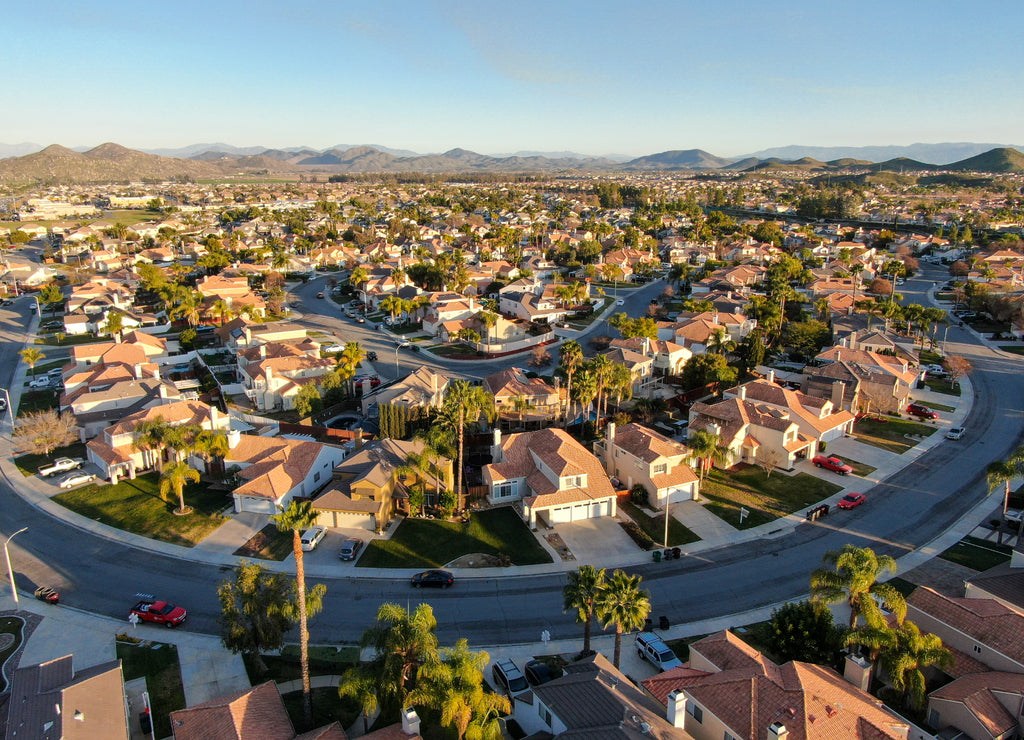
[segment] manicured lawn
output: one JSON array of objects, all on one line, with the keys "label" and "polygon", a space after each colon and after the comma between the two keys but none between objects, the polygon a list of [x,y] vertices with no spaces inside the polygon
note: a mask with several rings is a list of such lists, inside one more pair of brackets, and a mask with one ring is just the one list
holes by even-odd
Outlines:
[{"label": "manicured lawn", "polygon": [[231,503],[228,495],[224,490],[210,491],[204,483],[191,484],[184,489],[185,503],[195,509],[190,515],[178,516],[172,514],[178,503],[164,500],[159,494],[159,481],[155,473],[150,473],[131,480],[123,480],[114,486],[93,484],[53,496],[54,501],[84,516],[132,533],[175,544],[190,547],[201,541],[224,522],[221,512]]},{"label": "manicured lawn", "polygon": [[854,469],[852,474],[863,477],[875,472],[876,468],[863,463],[858,462],[844,456],[843,461]]},{"label": "manicured lawn", "polygon": [[35,374],[40,375],[52,369],[61,368],[70,361],[66,358],[38,364],[35,367]]},{"label": "manicured lawn", "polygon": [[41,344],[59,346],[68,346],[94,343],[104,341],[107,337],[98,337],[90,335],[65,335],[63,339],[59,341],[55,334],[35,339],[35,344]]},{"label": "manicured lawn", "polygon": [[276,525],[272,524],[265,527],[251,537],[244,545],[233,552],[235,556],[281,561],[293,552],[293,534],[289,531],[280,531]]},{"label": "manicured lawn", "polygon": [[145,676],[151,703],[152,718],[157,737],[169,737],[171,733],[169,713],[186,707],[177,648],[173,645],[158,643],[142,643],[138,645],[120,642],[115,642],[116,655],[121,661],[125,681]]},{"label": "manicured lawn", "polygon": [[1000,345],[999,348],[1004,351],[1015,354],[1020,355],[1024,355],[1024,345]]},{"label": "manicured lawn", "polygon": [[950,380],[938,378],[930,378],[925,381],[926,387],[935,392],[958,397],[962,394],[959,385],[954,385]]},{"label": "manicured lawn", "polygon": [[950,548],[939,555],[942,559],[959,564],[977,571],[983,571],[1009,561],[1012,553],[1012,548],[1005,545],[1000,545],[981,539],[968,536]]},{"label": "manicured lawn", "polygon": [[510,506],[473,513],[469,523],[419,519],[405,519],[389,540],[372,540],[357,563],[357,567],[400,568],[439,567],[464,555],[476,553],[498,555],[503,553],[509,557],[514,565],[549,563],[552,559]]},{"label": "manicured lawn", "polygon": [[54,459],[61,457],[66,457],[86,459],[86,448],[84,443],[77,442],[68,446],[55,449],[50,455],[30,453],[14,458],[13,462],[26,478],[37,474],[38,469],[49,463]]},{"label": "manicured lawn", "polygon": [[943,359],[941,355],[933,350],[923,349],[919,353],[919,359],[922,364],[941,364]]},{"label": "manicured lawn", "polygon": [[930,401],[917,401],[922,405],[940,412],[952,413],[956,411],[955,407],[950,406]]},{"label": "manicured lawn", "polygon": [[[701,497],[707,499],[706,508],[733,526],[744,529],[768,523],[778,518],[815,504],[841,490],[841,486],[805,473],[789,476],[775,473],[768,479],[759,467],[749,466],[733,471],[712,470],[706,478],[700,489]],[[740,507],[749,510],[749,515],[740,523]]]},{"label": "manicured lawn", "polygon": [[[657,545],[664,546],[664,515],[662,514],[652,517],[636,506],[629,502],[623,502],[618,505]],[[699,541],[699,537],[685,526],[675,517],[671,517],[669,523],[669,547],[679,546]]]},{"label": "manicured lawn", "polygon": [[13,666],[5,666],[9,658],[22,646],[24,631],[24,622],[21,618],[10,616],[0,618],[0,634],[9,634],[14,638],[9,646],[0,651],[0,666],[4,666],[4,671],[0,671],[0,692],[7,692],[7,682],[5,676],[13,674]]},{"label": "manicured lawn", "polygon": [[884,421],[879,421],[865,417],[855,423],[854,434],[859,441],[900,454],[915,446],[919,440],[906,438],[907,434],[919,435],[923,437],[929,436],[935,432],[937,428],[915,422],[886,416]]},{"label": "manicured lawn", "polygon": [[[297,645],[286,645],[278,655],[262,655],[267,671],[261,674],[257,671],[252,660],[248,656],[242,655],[250,682],[254,685],[267,680],[282,682],[302,678],[299,660],[299,649]],[[321,646],[309,646],[310,673],[312,676],[327,675],[340,675],[359,661],[359,648],[354,646],[329,647]]]},{"label": "manicured lawn", "polygon": [[59,391],[48,389],[42,389],[40,390],[26,390],[22,395],[18,404],[17,416],[22,416],[28,413],[56,409],[59,403]]}]

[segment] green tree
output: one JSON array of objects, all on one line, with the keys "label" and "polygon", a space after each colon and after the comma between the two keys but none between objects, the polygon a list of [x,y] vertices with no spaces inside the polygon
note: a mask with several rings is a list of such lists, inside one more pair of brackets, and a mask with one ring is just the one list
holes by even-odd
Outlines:
[{"label": "green tree", "polygon": [[318,584],[307,592],[305,581],[304,560],[300,533],[316,523],[318,515],[312,508],[311,500],[298,501],[292,500],[287,508],[279,507],[279,513],[270,518],[280,532],[292,531],[296,576],[296,604],[299,627],[300,647],[300,662],[303,690],[303,715],[307,728],[312,728],[313,724],[311,688],[310,683],[308,645],[309,641],[308,618],[317,614],[322,608],[322,603],[326,588],[323,584]]},{"label": "green tree", "polygon": [[39,295],[39,300],[43,303],[49,306],[52,310],[64,303],[64,296],[61,287],[54,283],[48,283],[41,288]]},{"label": "green tree", "polygon": [[690,389],[702,387],[716,382],[727,387],[736,382],[738,374],[735,368],[729,366],[727,359],[723,355],[709,354],[693,355],[682,368],[681,379],[685,388]]},{"label": "green tree", "polygon": [[119,340],[124,327],[123,322],[124,317],[120,312],[111,310],[106,315],[106,320],[102,328],[103,332]]},{"label": "green tree", "polygon": [[362,648],[373,647],[376,653],[369,666],[377,679],[378,695],[385,707],[394,710],[407,706],[407,700],[411,691],[415,689],[419,670],[423,665],[439,663],[440,655],[435,631],[437,624],[431,606],[425,603],[419,604],[411,613],[399,605],[392,603],[384,603],[378,609],[375,624],[362,635],[360,644]]},{"label": "green tree", "polygon": [[707,352],[719,355],[724,355],[734,351],[738,346],[732,339],[724,328],[719,328],[712,333],[707,342]]},{"label": "green tree", "polygon": [[846,545],[839,551],[828,551],[823,557],[823,562],[830,567],[817,569],[811,574],[810,588],[812,600],[828,603],[846,601],[850,608],[850,629],[857,628],[860,616],[869,626],[879,625],[882,621],[880,601],[902,621],[906,614],[907,608],[903,595],[890,584],[878,582],[878,578],[888,572],[895,572],[897,565],[892,557],[885,555],[877,555],[872,549]]},{"label": "green tree", "polygon": [[301,418],[305,418],[319,412],[322,408],[322,401],[319,389],[315,383],[305,383],[300,388],[296,395],[294,403],[294,408]]},{"label": "green tree", "polygon": [[268,670],[262,658],[263,651],[275,651],[283,646],[286,633],[293,627],[296,614],[294,586],[284,574],[267,572],[260,564],[242,561],[234,568],[234,579],[222,582],[217,591],[221,607],[219,620],[223,645],[232,652],[248,655],[254,661],[260,675]]},{"label": "green tree", "polygon": [[152,465],[156,467],[157,472],[161,472],[164,458],[164,439],[170,426],[163,417],[159,415],[153,419],[145,420],[136,425],[132,446],[143,452],[143,461],[146,466]]},{"label": "green tree", "polygon": [[905,621],[894,630],[894,638],[891,643],[882,649],[880,655],[880,662],[895,689],[904,693],[908,705],[915,710],[923,706],[926,694],[926,682],[923,669],[933,666],[948,667],[953,664],[953,656],[950,650],[944,647],[941,639],[934,634],[922,633],[914,623]]},{"label": "green tree", "polygon": [[379,706],[377,678],[371,670],[361,665],[357,666],[346,671],[343,675],[338,688],[339,696],[351,698],[359,703],[363,722],[363,735],[367,734],[369,730],[369,717],[378,711]]},{"label": "green tree", "polygon": [[578,370],[583,366],[585,360],[582,348],[577,340],[566,340],[559,348],[559,372],[566,380],[566,414],[572,401],[572,391],[573,379]]},{"label": "green tree", "polygon": [[34,378],[34,368],[37,363],[44,359],[44,355],[42,351],[34,347],[28,347],[19,351],[19,354],[23,362],[29,366],[31,374]]},{"label": "green tree", "polygon": [[563,611],[575,611],[578,622],[582,622],[584,626],[583,654],[589,654],[591,650],[591,639],[592,625],[596,607],[596,601],[605,583],[605,569],[598,569],[590,565],[583,565],[573,572],[569,573],[567,585],[563,588]]},{"label": "green tree", "polygon": [[490,421],[495,418],[494,399],[483,387],[471,385],[466,379],[457,379],[449,383],[443,403],[441,416],[452,429],[456,437],[457,465],[455,472],[455,493],[460,495],[463,491],[464,447],[466,426],[484,418]]},{"label": "green tree", "polygon": [[1002,513],[1004,520],[1008,509],[1011,490],[1010,485],[1014,479],[1024,474],[1024,444],[1014,449],[1006,459],[992,462],[986,468],[986,477],[989,493],[1002,486],[1004,490]]},{"label": "green tree", "polygon": [[178,515],[185,515],[192,512],[192,508],[185,505],[183,491],[188,482],[198,483],[200,479],[199,473],[184,462],[176,461],[165,467],[161,473],[159,486],[160,494],[165,497],[173,496],[178,499],[179,506],[174,513]]},{"label": "green tree", "polygon": [[835,625],[831,611],[825,603],[813,601],[788,602],[773,611],[769,625],[768,650],[781,664],[793,660],[831,666],[843,644],[843,632]]},{"label": "green tree", "polygon": [[616,570],[600,591],[595,601],[596,613],[604,628],[615,625],[615,638],[613,658],[613,666],[619,667],[621,651],[621,640],[623,632],[636,630],[642,627],[651,609],[649,593],[639,587],[642,579],[639,575],[631,576],[621,570]]},{"label": "green tree", "polygon": [[716,464],[724,464],[729,461],[730,455],[728,447],[724,446],[719,435],[703,430],[691,430],[688,434],[686,442],[693,456],[697,459],[700,479],[702,483],[709,469]]}]

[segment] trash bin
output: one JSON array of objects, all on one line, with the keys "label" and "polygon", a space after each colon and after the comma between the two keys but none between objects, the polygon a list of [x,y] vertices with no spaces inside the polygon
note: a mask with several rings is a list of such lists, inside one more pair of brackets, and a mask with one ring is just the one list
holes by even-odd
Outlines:
[{"label": "trash bin", "polygon": [[670,625],[669,621],[667,617],[663,615],[659,617],[659,629],[663,630],[667,630]]},{"label": "trash bin", "polygon": [[148,709],[139,713],[139,720],[141,732],[147,735],[151,734],[152,730],[151,717]]},{"label": "trash bin", "polygon": [[657,563],[661,562],[662,554],[660,550],[656,550],[652,552],[653,562]]},{"label": "trash bin", "polygon": [[681,549],[678,547],[674,547],[671,551],[673,559],[679,559],[681,556]]},{"label": "trash bin", "polygon": [[671,550],[666,548],[663,552],[663,558],[666,562],[667,561],[672,559],[672,552]]}]

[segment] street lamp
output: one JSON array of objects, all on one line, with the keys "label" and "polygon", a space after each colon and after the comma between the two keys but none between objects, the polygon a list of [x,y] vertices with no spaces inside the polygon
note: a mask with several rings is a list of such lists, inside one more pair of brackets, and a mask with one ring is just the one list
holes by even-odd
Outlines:
[{"label": "street lamp", "polygon": [[16,587],[15,580],[11,563],[8,546],[11,540],[17,535],[27,530],[29,528],[25,527],[15,532],[7,538],[4,544],[4,551],[10,582],[11,590],[16,606],[20,603]]},{"label": "street lamp", "polygon": [[399,370],[398,353],[401,348],[409,346],[411,343],[404,341],[395,346],[395,359],[396,381],[399,375]]}]

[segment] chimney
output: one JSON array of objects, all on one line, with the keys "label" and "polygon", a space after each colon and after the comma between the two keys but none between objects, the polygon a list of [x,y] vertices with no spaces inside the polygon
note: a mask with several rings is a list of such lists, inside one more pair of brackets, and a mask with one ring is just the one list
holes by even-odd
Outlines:
[{"label": "chimney", "polygon": [[845,384],[841,381],[837,380],[832,383],[831,392],[831,400],[834,412],[841,411],[844,407]]},{"label": "chimney", "polygon": [[669,724],[676,728],[683,728],[685,725],[685,710],[686,700],[684,692],[678,689],[672,691],[668,694],[667,713],[666,718]]},{"label": "chimney", "polygon": [[210,408],[209,419],[210,417],[210,428],[212,432],[217,429],[218,422],[219,418],[219,412],[216,406],[211,405]]},{"label": "chimney", "polygon": [[135,379],[143,379],[143,367],[142,363],[136,363],[134,366],[134,375]]},{"label": "chimney", "polygon": [[357,427],[355,431],[355,444],[354,446],[356,451],[361,450],[363,446],[363,431],[361,427]]},{"label": "chimney", "polygon": [[492,463],[499,463],[504,461],[502,446],[502,434],[500,429],[496,428],[493,430],[492,441],[492,446],[491,453]]},{"label": "chimney", "polygon": [[857,339],[857,332],[852,332],[848,338],[848,345],[850,349],[856,350],[858,342]]},{"label": "chimney", "polygon": [[260,359],[265,359],[267,355],[267,349],[266,344],[260,344],[258,350],[259,348],[259,355]]},{"label": "chimney", "polygon": [[746,400],[746,385],[741,385],[736,388],[736,395],[738,399],[742,401]]},{"label": "chimney", "polygon": [[775,383],[775,371],[773,370],[769,370],[766,376],[766,380],[770,383]]},{"label": "chimney", "polygon": [[407,708],[402,711],[401,721],[402,731],[408,735],[417,736],[420,734],[420,719],[414,708]]},{"label": "chimney", "polygon": [[614,455],[614,446],[616,434],[616,429],[617,425],[613,422],[608,422],[605,433],[604,466],[606,471],[609,475],[613,475],[615,470]]},{"label": "chimney", "polygon": [[768,727],[767,740],[786,740],[788,737],[788,730],[782,722],[774,722]]},{"label": "chimney", "polygon": [[273,372],[271,366],[267,365],[263,367],[266,383],[266,390],[271,390],[272,386]]},{"label": "chimney", "polygon": [[227,437],[229,449],[234,449],[240,442],[241,432],[237,430],[228,430]]},{"label": "chimney", "polygon": [[867,692],[870,685],[872,667],[869,661],[857,655],[849,654],[845,658],[844,677],[848,682],[866,692]]}]

